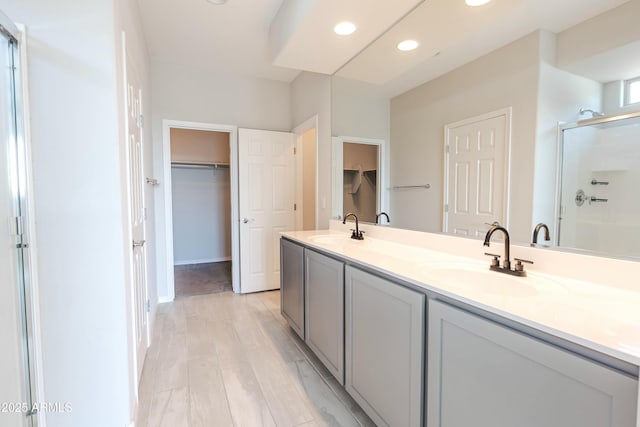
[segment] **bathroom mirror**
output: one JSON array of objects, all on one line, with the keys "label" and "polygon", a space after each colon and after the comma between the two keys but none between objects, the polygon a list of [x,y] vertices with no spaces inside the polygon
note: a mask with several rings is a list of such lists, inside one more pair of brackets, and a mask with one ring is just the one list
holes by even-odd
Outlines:
[{"label": "bathroom mirror", "polygon": [[[508,208],[501,221],[510,230],[512,241],[530,245],[534,226],[542,221],[550,227],[551,241],[542,243],[557,247],[561,160],[573,164],[569,154],[561,157],[559,153],[559,125],[593,119],[590,110],[580,114],[582,108],[615,116],[640,110],[640,104],[624,105],[624,81],[640,75],[640,34],[627,17],[640,15],[640,0],[622,1],[571,0],[551,5],[528,0],[495,2],[468,12],[463,1],[434,0],[423,3],[332,76],[332,136],[354,135],[387,141],[389,155],[380,162],[388,164],[388,182],[381,192],[387,198],[392,227],[442,233],[445,214],[445,127],[506,109],[511,110],[508,158],[505,167],[506,189],[503,194]],[[401,52],[394,48],[399,41],[415,36],[421,45],[413,52]],[[608,256],[621,255],[603,247],[589,250]],[[582,246],[560,239],[560,249],[574,249]],[[422,28],[416,37],[410,30]],[[466,27],[462,34],[455,34],[462,26]]]}]

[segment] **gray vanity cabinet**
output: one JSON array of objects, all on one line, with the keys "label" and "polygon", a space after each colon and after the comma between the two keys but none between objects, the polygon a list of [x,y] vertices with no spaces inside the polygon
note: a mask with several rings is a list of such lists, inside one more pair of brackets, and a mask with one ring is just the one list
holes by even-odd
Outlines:
[{"label": "gray vanity cabinet", "polygon": [[346,389],[378,426],[418,426],[422,423],[425,314],[425,295],[348,265],[345,272],[345,289],[346,366]]},{"label": "gray vanity cabinet", "polygon": [[281,239],[280,251],[281,273],[281,313],[295,332],[304,340],[305,335],[304,326],[304,248],[301,246],[285,239]]},{"label": "gray vanity cabinet", "polygon": [[344,263],[311,250],[305,249],[305,312],[306,331],[305,342],[339,382],[344,386]]},{"label": "gray vanity cabinet", "polygon": [[592,427],[635,427],[638,386],[637,379],[470,313],[436,301],[429,301],[428,354],[427,427],[433,427],[565,427],[569,426]]}]

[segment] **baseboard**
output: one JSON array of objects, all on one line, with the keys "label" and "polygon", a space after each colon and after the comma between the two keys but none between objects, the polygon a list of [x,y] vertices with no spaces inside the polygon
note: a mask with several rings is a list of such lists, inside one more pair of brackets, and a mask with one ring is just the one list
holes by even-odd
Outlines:
[{"label": "baseboard", "polygon": [[188,265],[199,264],[219,262],[230,261],[232,260],[231,256],[224,256],[226,257],[202,259],[174,261],[174,266]]}]

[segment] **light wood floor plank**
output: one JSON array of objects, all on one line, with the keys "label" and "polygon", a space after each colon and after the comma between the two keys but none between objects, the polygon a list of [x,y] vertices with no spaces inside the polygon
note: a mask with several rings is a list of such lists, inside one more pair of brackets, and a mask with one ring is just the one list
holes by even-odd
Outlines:
[{"label": "light wood floor plank", "polygon": [[220,427],[233,426],[233,422],[221,373],[216,358],[202,358],[188,361],[188,370],[190,401],[190,413],[191,427],[203,427],[218,426]]},{"label": "light wood floor plank", "polygon": [[236,427],[261,427],[276,426],[276,425],[250,364],[234,364],[221,367],[222,376],[233,421]]},{"label": "light wood floor plank", "polygon": [[229,292],[185,298],[159,306],[152,333],[152,345],[148,352],[139,389],[138,419],[135,427],[183,427],[234,426],[322,427],[375,426],[372,422],[336,381],[303,341],[299,339],[280,314],[280,291],[273,291],[240,296]]}]

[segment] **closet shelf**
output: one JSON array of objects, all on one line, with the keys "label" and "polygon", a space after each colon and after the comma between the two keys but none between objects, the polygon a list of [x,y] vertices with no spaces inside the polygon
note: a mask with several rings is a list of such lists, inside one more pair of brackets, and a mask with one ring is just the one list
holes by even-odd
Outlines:
[{"label": "closet shelf", "polygon": [[229,168],[229,163],[208,163],[186,162],[172,162],[171,167],[192,169],[209,168],[217,169],[220,168]]}]

